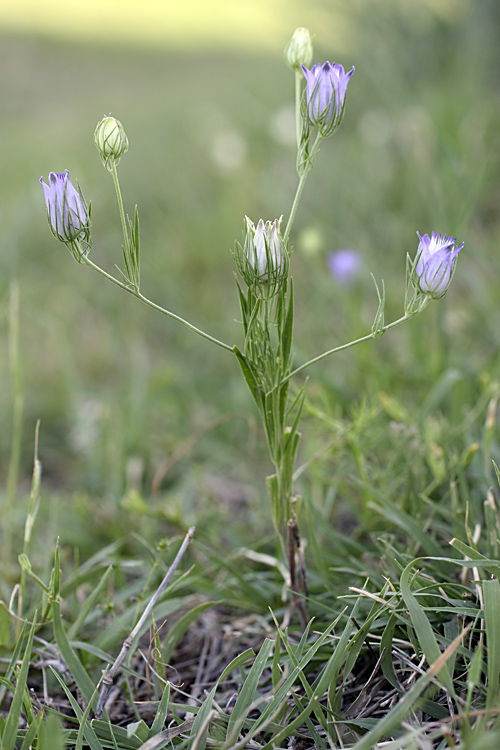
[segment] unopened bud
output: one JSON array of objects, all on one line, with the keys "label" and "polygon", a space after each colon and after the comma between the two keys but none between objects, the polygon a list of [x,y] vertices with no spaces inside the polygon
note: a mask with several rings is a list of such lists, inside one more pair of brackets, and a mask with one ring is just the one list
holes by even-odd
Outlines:
[{"label": "unopened bud", "polygon": [[233,254],[239,271],[249,288],[257,290],[257,294],[262,295],[267,299],[272,298],[287,281],[289,266],[289,252],[286,243],[281,236],[280,227],[282,218],[264,222],[261,218],[256,226],[249,218],[245,217],[244,241],[243,246],[235,242],[235,250]]},{"label": "unopened bud", "polygon": [[94,141],[104,166],[108,171],[112,171],[112,163],[117,164],[122,155],[128,150],[128,139],[121,123],[116,118],[109,116],[105,116],[97,125],[94,135]]},{"label": "unopened bud", "polygon": [[299,27],[295,31],[292,37],[288,43],[284,51],[284,59],[286,63],[292,70],[296,71],[300,70],[301,63],[307,67],[311,64],[313,57],[313,46],[311,36],[309,30],[303,27]]}]

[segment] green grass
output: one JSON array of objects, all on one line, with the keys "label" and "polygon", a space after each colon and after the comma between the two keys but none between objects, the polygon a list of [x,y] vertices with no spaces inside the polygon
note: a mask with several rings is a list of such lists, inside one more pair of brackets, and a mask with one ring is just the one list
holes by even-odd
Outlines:
[{"label": "green grass", "polygon": [[[493,38],[499,15],[495,2],[482,2],[453,23],[435,19],[425,28],[387,2],[376,15],[353,3],[354,42],[341,61],[355,67],[342,128],[324,144],[307,185],[292,238],[296,306],[295,329],[296,363],[370,330],[378,302],[369,271],[386,284],[388,321],[403,311],[405,253],[417,250],[416,230],[452,233],[466,243],[449,293],[399,330],[313,366],[307,388],[296,484],[304,500],[300,518],[310,590],[308,609],[313,620],[304,633],[283,600],[284,574],[267,503],[264,478],[271,471],[259,422],[234,358],[162,318],[77,264],[48,231],[38,176],[68,168],[93,206],[94,259],[111,272],[120,260],[119,224],[111,185],[91,141],[96,122],[109,111],[124,123],[131,145],[119,168],[127,211],[139,204],[143,250],[142,285],[148,296],[228,342],[242,344],[230,249],[241,236],[244,216],[270,218],[288,213],[296,184],[293,147],[276,138],[276,124],[292,101],[293,82],[279,57],[164,52],[56,44],[14,36],[1,39],[6,75],[0,76],[0,220],[0,449],[2,557],[0,584],[0,731],[2,748],[120,748],[288,747],[292,735],[301,746],[371,748],[390,739],[395,748],[496,749],[499,739],[500,492],[493,461],[500,465],[497,419],[500,385],[498,335],[499,145],[498,54]],[[93,719],[96,687],[166,573],[189,526],[197,530],[178,572],[125,660],[105,715]],[[356,248],[363,256],[362,272],[352,286],[340,286],[327,274],[326,253],[342,247]],[[219,146],[244,145],[242,161],[226,169],[212,155]],[[42,476],[32,479],[36,420]],[[322,49],[317,57],[335,58],[335,50]]]}]

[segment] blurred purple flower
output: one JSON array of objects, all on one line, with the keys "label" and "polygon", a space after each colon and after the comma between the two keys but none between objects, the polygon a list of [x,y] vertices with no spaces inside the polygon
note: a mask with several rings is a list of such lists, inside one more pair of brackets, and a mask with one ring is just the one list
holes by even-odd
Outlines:
[{"label": "blurred purple flower", "polygon": [[305,98],[307,106],[306,114],[311,124],[316,127],[322,136],[326,136],[333,132],[340,123],[343,115],[345,95],[349,79],[355,70],[354,66],[347,74],[341,64],[326,62],[322,65],[317,62],[310,71],[302,63],[301,67],[306,79],[306,89]]},{"label": "blurred purple flower", "polygon": [[69,171],[65,169],[65,173],[57,174],[52,171],[49,175],[49,185],[44,184],[42,176],[40,180],[44,192],[50,227],[54,235],[63,242],[73,242],[88,228],[89,218],[81,194],[72,186]]},{"label": "blurred purple flower", "polygon": [[348,284],[353,281],[361,264],[361,257],[357,251],[350,249],[343,249],[335,252],[331,252],[328,256],[327,263],[332,276],[342,284]]},{"label": "blurred purple flower", "polygon": [[458,254],[465,244],[457,245],[457,240],[451,236],[441,235],[432,232],[431,239],[426,233],[423,237],[417,232],[420,241],[417,253],[415,272],[416,283],[419,290],[435,299],[444,295],[451,282]]}]

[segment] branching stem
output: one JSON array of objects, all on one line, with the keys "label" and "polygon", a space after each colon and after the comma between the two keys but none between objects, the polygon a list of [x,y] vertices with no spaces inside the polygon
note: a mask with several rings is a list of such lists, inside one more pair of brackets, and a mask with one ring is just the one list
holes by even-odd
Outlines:
[{"label": "branching stem", "polygon": [[228,351],[233,353],[233,347],[222,342],[196,327],[181,317],[169,311],[147,298],[139,291],[121,281],[107,272],[95,263],[88,257],[82,253],[81,261],[92,268],[104,277],[122,289],[139,299],[147,305],[182,324],[195,333]]},{"label": "branching stem", "polygon": [[384,326],[377,335],[373,332],[355,340],[329,350],[301,365],[290,373],[281,381],[280,385],[282,385],[293,378],[297,374],[311,365],[316,363],[337,352],[345,350],[358,344],[378,337],[388,330],[393,328],[416,315],[418,313],[406,314],[400,318]]}]

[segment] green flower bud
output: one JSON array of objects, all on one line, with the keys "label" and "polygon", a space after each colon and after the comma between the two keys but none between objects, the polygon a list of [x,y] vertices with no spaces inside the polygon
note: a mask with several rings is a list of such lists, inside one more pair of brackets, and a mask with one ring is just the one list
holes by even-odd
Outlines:
[{"label": "green flower bud", "polygon": [[311,36],[309,30],[303,27],[299,27],[295,31],[291,39],[284,50],[284,59],[287,65],[294,71],[299,71],[302,63],[307,67],[311,64],[313,57],[313,46]]},{"label": "green flower bud", "polygon": [[109,116],[105,116],[97,125],[94,135],[94,141],[104,166],[108,171],[112,172],[112,163],[117,164],[122,156],[128,149],[128,139],[121,123],[113,117]]}]

